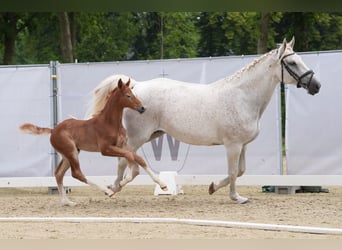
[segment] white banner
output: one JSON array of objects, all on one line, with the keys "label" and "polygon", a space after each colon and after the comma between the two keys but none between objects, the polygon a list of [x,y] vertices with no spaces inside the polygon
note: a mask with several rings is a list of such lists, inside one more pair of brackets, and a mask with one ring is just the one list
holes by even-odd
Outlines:
[{"label": "white banner", "polygon": [[[106,63],[72,64],[58,65],[58,72],[60,92],[60,102],[61,120],[74,116],[80,119],[84,118],[86,107],[91,98],[91,91],[105,78],[113,74],[125,74],[139,81],[148,80],[153,78],[164,77],[184,81],[198,83],[209,83],[229,75],[240,69],[257,57],[228,57],[214,58],[153,61]],[[147,143],[138,151],[156,172],[163,171],[177,171],[181,174],[227,174],[227,163],[225,150],[223,146],[207,147],[194,146],[179,142],[167,134],[151,142]],[[247,148],[247,169],[246,174],[258,175],[263,174],[281,174],[281,147],[279,103],[279,89],[278,87],[261,121],[261,131],[258,138]],[[117,163],[117,158],[104,157],[97,153],[81,152],[80,157],[82,169],[86,175],[116,175]]]},{"label": "white banner", "polygon": [[51,149],[48,136],[36,136],[21,134],[18,128],[22,123],[29,122],[39,125],[48,127],[52,126],[50,120],[51,116],[50,112],[51,108],[50,103],[50,70],[48,66],[45,67],[0,67],[0,113],[1,117],[0,130],[0,177],[15,177],[52,176],[53,172],[51,165]]},{"label": "white banner", "polygon": [[340,113],[342,105],[342,86],[341,82],[342,64],[342,52],[335,52],[333,53],[303,54],[302,57],[308,66],[315,72],[315,76],[321,81],[322,86],[320,92],[314,96],[310,96],[302,89],[298,89],[292,86],[288,88],[286,105],[286,134],[287,156],[287,173],[293,175],[342,175],[342,134],[340,130],[342,127],[342,119]]}]

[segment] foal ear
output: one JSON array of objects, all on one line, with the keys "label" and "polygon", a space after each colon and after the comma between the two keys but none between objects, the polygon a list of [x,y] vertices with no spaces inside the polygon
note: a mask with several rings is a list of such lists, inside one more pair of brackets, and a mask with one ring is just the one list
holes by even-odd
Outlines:
[{"label": "foal ear", "polygon": [[129,87],[130,85],[130,79],[129,77],[127,84],[126,82],[126,87]]},{"label": "foal ear", "polygon": [[287,42],[285,37],[283,41],[283,42],[279,48],[278,49],[278,58],[280,59],[285,51],[286,50]]},{"label": "foal ear", "polygon": [[121,77],[118,82],[118,88],[121,89],[123,85],[123,83],[121,79]]}]

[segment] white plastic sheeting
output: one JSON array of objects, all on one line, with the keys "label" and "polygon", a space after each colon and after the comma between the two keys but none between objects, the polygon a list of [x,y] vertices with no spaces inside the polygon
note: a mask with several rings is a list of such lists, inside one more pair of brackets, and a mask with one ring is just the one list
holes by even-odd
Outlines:
[{"label": "white plastic sheeting", "polygon": [[[70,64],[58,65],[57,71],[60,91],[60,112],[62,120],[72,116],[82,119],[85,115],[86,107],[91,98],[91,91],[105,78],[113,74],[125,74],[139,81],[148,80],[154,78],[163,77],[195,83],[209,83],[227,76],[245,66],[257,57],[247,56],[249,57],[231,57],[196,59],[152,61],[109,63]],[[164,171],[176,171],[180,174],[227,174],[227,163],[225,150],[223,146],[208,147],[192,146],[177,141],[169,135],[165,135],[152,142],[146,143],[142,148],[138,150],[138,154],[143,155],[155,172]],[[279,174],[281,170],[281,156],[279,100],[279,89],[278,87],[261,121],[261,131],[258,138],[247,148],[247,169],[246,174]],[[80,157],[82,169],[86,175],[116,175],[117,163],[117,158],[104,157],[97,153],[81,152]]]},{"label": "white plastic sheeting", "polygon": [[[339,110],[341,106],[342,86],[339,81],[342,70],[342,52],[333,52],[329,53],[305,53],[301,55],[305,63],[315,72],[315,76],[322,82],[321,93],[311,97],[302,89],[298,89],[294,86],[288,86],[286,102],[286,122],[287,172],[291,175],[342,175],[342,156],[340,146],[342,135],[339,131],[342,121],[339,117]],[[0,67],[0,113],[2,119],[0,133],[0,177],[41,177],[53,175],[53,161],[48,136],[35,136],[21,134],[18,130],[19,125],[25,122],[30,122],[43,126],[51,127],[53,123],[51,117],[51,75],[49,66],[33,66],[19,67]],[[125,74],[139,81],[160,77],[165,77],[189,82],[210,83],[233,73],[254,60],[255,56],[174,60],[122,62],[78,64],[57,64],[59,121],[72,116],[83,119],[91,96],[91,91],[105,78],[113,74]],[[194,146],[176,142],[171,136],[165,135],[152,142],[147,143],[137,152],[143,156],[155,171],[176,171],[181,175],[224,175],[228,172],[224,146],[206,147]],[[257,139],[250,144],[247,151],[247,175],[277,175],[281,173],[281,141],[279,104],[279,89],[277,89],[261,121],[261,132]],[[117,159],[102,156],[98,153],[81,152],[80,156],[82,168],[86,175],[102,176],[107,175],[116,175]]]},{"label": "white plastic sheeting", "polygon": [[49,137],[39,137],[21,134],[18,128],[23,122],[29,122],[44,126],[50,127],[51,110],[50,89],[50,70],[48,66],[43,67],[4,67],[0,68],[0,112],[1,116],[0,131],[0,177],[52,176],[51,155],[51,149],[49,143]]},{"label": "white plastic sheeting", "polygon": [[301,55],[306,64],[315,72],[315,76],[321,81],[322,86],[319,94],[312,96],[308,96],[306,92],[295,87],[289,87],[287,92],[286,109],[287,118],[286,123],[287,166],[287,173],[293,175],[342,175],[342,134],[341,130],[342,126],[341,112],[342,104],[342,85],[341,81],[342,65],[342,53],[332,53],[306,54]]}]

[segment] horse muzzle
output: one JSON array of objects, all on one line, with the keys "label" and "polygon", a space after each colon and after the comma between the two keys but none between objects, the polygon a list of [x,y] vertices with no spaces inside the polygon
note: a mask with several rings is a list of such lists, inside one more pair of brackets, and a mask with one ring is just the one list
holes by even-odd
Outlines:
[{"label": "horse muzzle", "polygon": [[318,93],[319,93],[321,86],[320,82],[314,78],[313,78],[310,83],[310,84],[307,89],[308,93],[312,95],[314,95]]},{"label": "horse muzzle", "polygon": [[313,71],[308,71],[300,77],[298,77],[298,81],[297,86],[299,88],[304,87],[302,88],[306,89],[309,94],[313,95],[317,94],[320,90],[321,86],[320,82],[313,76]]},{"label": "horse muzzle", "polygon": [[137,111],[141,114],[145,112],[146,110],[147,109],[143,106],[138,106],[137,109]]}]

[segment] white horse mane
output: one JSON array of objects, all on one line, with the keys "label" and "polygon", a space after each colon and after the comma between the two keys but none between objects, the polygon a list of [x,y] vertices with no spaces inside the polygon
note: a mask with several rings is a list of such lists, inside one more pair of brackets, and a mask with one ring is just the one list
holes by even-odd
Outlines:
[{"label": "white horse mane", "polygon": [[271,54],[272,54],[277,50],[272,50],[267,53],[264,54],[257,58],[252,62],[239,70],[233,74],[226,77],[224,80],[227,82],[234,80],[241,77],[242,73],[243,73],[251,69],[260,62],[262,61]]}]

